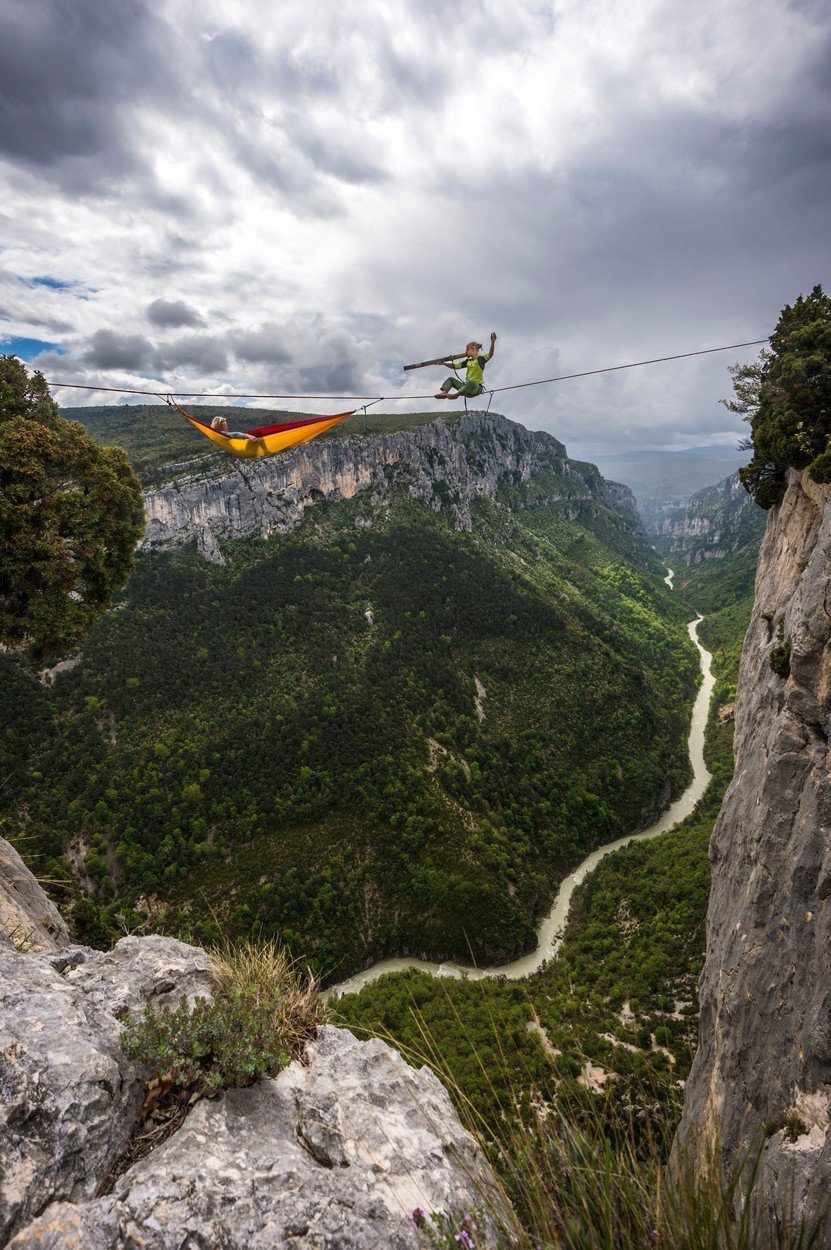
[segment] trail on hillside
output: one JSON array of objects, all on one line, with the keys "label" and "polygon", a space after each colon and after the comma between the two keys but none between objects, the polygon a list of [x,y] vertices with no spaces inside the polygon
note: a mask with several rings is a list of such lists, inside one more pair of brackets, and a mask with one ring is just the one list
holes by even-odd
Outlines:
[{"label": "trail on hillside", "polygon": [[699,652],[702,682],[694,703],[688,745],[693,777],[689,786],[658,820],[644,830],[624,836],[593,851],[584,859],[574,872],[564,879],[547,916],[543,918],[537,931],[538,943],[534,951],[509,963],[480,968],[450,962],[438,963],[404,957],[385,959],[331,987],[325,992],[328,999],[358,991],[387,973],[414,968],[434,975],[475,980],[493,976],[515,979],[525,978],[539,970],[542,964],[556,954],[562,941],[574,891],[607,855],[631,842],[655,838],[668,831],[691,813],[706,789],[711,777],[704,759],[704,735],[715,679],[711,670],[712,656],[698,640],[698,626],[704,617],[700,616],[686,626],[690,637]]}]

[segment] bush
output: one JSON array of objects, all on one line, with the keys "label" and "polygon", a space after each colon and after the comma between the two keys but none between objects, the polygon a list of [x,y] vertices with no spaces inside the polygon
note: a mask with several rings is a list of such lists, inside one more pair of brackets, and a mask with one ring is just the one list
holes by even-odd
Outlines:
[{"label": "bush", "polygon": [[184,999],[176,1009],[148,1003],[140,1017],[127,1016],[121,1036],[122,1048],[131,1058],[150,1066],[153,1075],[161,1077],[175,1090],[209,1096],[225,1088],[246,1086],[261,1078],[274,1076],[294,1058],[324,1019],[324,1009],[314,978],[301,976],[282,950],[270,942],[212,953],[215,986],[213,996],[190,1002]]},{"label": "bush", "polygon": [[769,659],[770,666],[773,672],[778,676],[784,679],[788,678],[790,674],[791,641],[786,641],[772,650]]}]

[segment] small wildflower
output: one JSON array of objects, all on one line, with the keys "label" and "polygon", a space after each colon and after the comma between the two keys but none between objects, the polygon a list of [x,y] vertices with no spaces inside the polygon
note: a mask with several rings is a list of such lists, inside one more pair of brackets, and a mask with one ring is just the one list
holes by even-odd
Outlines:
[{"label": "small wildflower", "polygon": [[410,1212],[410,1219],[415,1229],[419,1229],[424,1226],[427,1220],[426,1214],[421,1208],[417,1207]]},{"label": "small wildflower", "polygon": [[475,1244],[470,1234],[467,1229],[463,1228],[455,1235],[455,1242],[464,1250],[475,1250]]}]

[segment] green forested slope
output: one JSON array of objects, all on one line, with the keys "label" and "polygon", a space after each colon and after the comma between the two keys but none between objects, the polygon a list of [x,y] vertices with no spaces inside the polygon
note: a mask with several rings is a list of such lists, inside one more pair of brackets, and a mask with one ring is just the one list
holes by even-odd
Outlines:
[{"label": "green forested slope", "polygon": [[492,1126],[510,1109],[541,1097],[564,1097],[573,1108],[590,1095],[584,1081],[590,1075],[609,1103],[609,1113],[615,1123],[622,1109],[643,1132],[650,1121],[668,1141],[680,1112],[682,1084],[691,1063],[697,1033],[697,981],[703,961],[710,876],[707,845],[732,769],[733,707],[741,646],[752,606],[752,575],[743,552],[695,571],[694,602],[705,601],[710,614],[700,627],[700,638],[712,652],[716,684],[707,727],[705,758],[714,777],[694,813],[674,830],[653,841],[634,843],[606,858],[574,894],[563,946],[542,971],[523,981],[508,982],[493,978],[472,982],[436,979],[416,970],[387,976],[336,1004],[342,1020],[357,1031],[381,1034],[416,1056],[432,1063],[453,1089],[464,1111]]},{"label": "green forested slope", "polygon": [[687,613],[643,564],[632,538],[597,507],[571,521],[553,505],[509,510],[506,502],[477,504],[473,534],[458,533],[432,511],[396,497],[385,519],[369,529],[357,525],[361,501],[317,506],[290,537],[229,545],[225,569],[205,564],[192,552],[142,557],[125,599],[86,640],[83,662],[47,690],[8,656],[0,656],[4,736],[0,762],[5,827],[46,877],[67,883],[64,905],[78,877],[92,893],[74,907],[80,933],[103,941],[120,913],[128,927],[150,914],[152,926],[207,939],[218,932],[278,934],[323,971],[346,972],[374,955],[405,950],[483,960],[507,958],[533,944],[533,920],[547,907],[559,877],[591,847],[637,825],[669,784],[675,793],[686,779],[685,736],[697,663],[681,625]]}]

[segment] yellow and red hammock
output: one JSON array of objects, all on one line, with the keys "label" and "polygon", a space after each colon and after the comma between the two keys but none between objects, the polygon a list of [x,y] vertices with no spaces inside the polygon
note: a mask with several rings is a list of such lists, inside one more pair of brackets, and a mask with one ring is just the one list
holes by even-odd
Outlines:
[{"label": "yellow and red hammock", "polygon": [[258,458],[278,453],[303,444],[319,436],[353,414],[357,410],[352,410],[338,414],[313,417],[305,417],[279,424],[255,427],[248,431],[250,438],[235,438],[211,428],[210,423],[199,419],[186,411],[170,396],[168,401],[192,426],[222,449],[242,458]]}]

